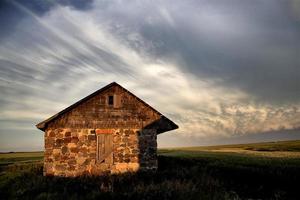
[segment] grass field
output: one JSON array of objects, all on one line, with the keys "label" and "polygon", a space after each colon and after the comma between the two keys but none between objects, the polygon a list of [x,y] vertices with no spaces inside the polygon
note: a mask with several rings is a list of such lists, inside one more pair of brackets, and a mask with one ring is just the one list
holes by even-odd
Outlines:
[{"label": "grass field", "polygon": [[1,173],[0,178],[0,199],[123,199],[228,199],[300,199],[299,191],[300,169],[300,141],[289,141],[287,142],[265,143],[238,145],[228,145],[209,147],[193,147],[160,149],[158,158],[159,162],[159,169],[155,172],[141,172],[133,174],[129,173],[125,174],[99,177],[80,177],[76,178],[42,177],[42,152],[0,154]]},{"label": "grass field", "polygon": [[23,163],[29,163],[41,161],[43,158],[43,152],[17,152],[15,153],[0,153],[0,167],[3,166],[10,165],[8,164]]},{"label": "grass field", "polygon": [[179,150],[194,151],[192,150],[201,151],[215,151],[219,150],[223,151],[232,150],[230,151],[243,150],[267,152],[283,152],[281,151],[288,152],[300,152],[300,140],[294,140],[292,141],[287,141],[269,142],[259,143],[241,144],[225,145],[211,146],[191,147],[171,148],[169,149],[172,150]]},{"label": "grass field", "polygon": [[183,155],[187,157],[191,157],[196,156],[200,153],[203,154],[209,154],[217,153],[214,155],[226,155],[227,152],[231,155],[235,154],[239,154],[243,156],[249,156],[272,157],[279,157],[300,158],[300,140],[295,140],[291,141],[267,142],[263,143],[239,144],[229,145],[209,146],[193,147],[169,148],[164,148],[159,150],[160,155]]}]

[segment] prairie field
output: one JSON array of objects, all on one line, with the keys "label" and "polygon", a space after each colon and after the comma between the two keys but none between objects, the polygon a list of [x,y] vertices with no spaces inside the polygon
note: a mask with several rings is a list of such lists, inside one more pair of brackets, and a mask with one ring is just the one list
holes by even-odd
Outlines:
[{"label": "prairie field", "polygon": [[263,143],[239,144],[229,145],[209,146],[193,147],[169,148],[164,148],[159,151],[161,155],[170,155],[183,154],[187,154],[186,157],[191,157],[196,156],[200,154],[206,154],[221,153],[216,155],[221,155],[225,153],[229,153],[232,155],[236,154],[252,156],[269,157],[276,157],[280,158],[281,157],[300,158],[300,140],[295,140],[291,141],[267,142]]},{"label": "prairie field", "polygon": [[43,152],[12,152],[10,153],[0,153],[0,166],[6,166],[12,164],[28,163],[39,162],[43,159]]},{"label": "prairie field", "polygon": [[0,153],[0,199],[186,199],[300,199],[299,189],[300,171],[300,141],[288,141],[286,142],[279,142],[201,147],[167,148],[159,149],[158,154],[159,169],[155,172],[141,172],[97,177],[84,176],[75,178],[47,177],[42,177],[43,165],[42,167],[43,152]]}]

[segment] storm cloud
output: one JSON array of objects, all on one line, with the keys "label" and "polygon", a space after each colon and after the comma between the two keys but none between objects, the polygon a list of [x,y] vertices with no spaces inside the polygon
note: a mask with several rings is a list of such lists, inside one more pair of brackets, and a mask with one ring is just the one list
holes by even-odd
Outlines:
[{"label": "storm cloud", "polygon": [[215,0],[211,1],[164,1],[154,5],[150,2],[141,4],[131,3],[121,6],[118,2],[103,8],[101,18],[112,25],[112,31],[117,32],[120,37],[124,37],[132,47],[139,51],[147,50],[153,57],[178,65],[182,71],[192,74],[201,79],[218,79],[217,83],[242,90],[250,94],[259,101],[282,103],[289,101],[298,101],[300,97],[300,61],[299,57],[300,49],[300,24],[298,13],[293,12],[295,6],[294,1],[254,1],[242,2],[238,0],[222,1]]},{"label": "storm cloud", "polygon": [[[4,1],[0,6],[0,90],[0,124],[1,150],[16,149],[14,143],[19,144],[21,149],[31,148],[38,149],[42,148],[42,133],[35,129],[34,124],[48,117],[112,81],[116,81],[127,88],[179,124],[179,130],[164,134],[159,137],[159,146],[167,146],[213,144],[225,138],[229,141],[237,137],[281,132],[286,135],[286,139],[295,137],[285,133],[292,130],[298,130],[300,126],[300,6],[298,1],[259,1],[217,0],[185,1],[100,1],[33,1]],[[30,142],[37,144],[32,148]],[[282,137],[274,136],[273,140]],[[23,144],[22,139],[29,142]]]}]

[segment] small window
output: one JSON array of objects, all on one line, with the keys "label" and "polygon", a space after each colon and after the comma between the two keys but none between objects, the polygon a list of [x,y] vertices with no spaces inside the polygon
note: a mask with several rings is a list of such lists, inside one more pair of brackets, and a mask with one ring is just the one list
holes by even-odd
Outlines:
[{"label": "small window", "polygon": [[109,96],[108,99],[108,105],[114,105],[114,100],[113,96]]}]

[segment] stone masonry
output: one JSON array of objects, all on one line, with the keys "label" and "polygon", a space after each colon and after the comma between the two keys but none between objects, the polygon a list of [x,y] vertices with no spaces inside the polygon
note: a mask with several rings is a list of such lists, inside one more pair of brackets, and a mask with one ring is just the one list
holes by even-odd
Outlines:
[{"label": "stone masonry", "polygon": [[[114,143],[112,156],[114,161],[112,165],[102,164],[97,164],[96,159],[96,139],[97,133],[102,134],[103,130],[101,129],[57,129],[53,130],[45,131],[45,147],[44,170],[44,175],[70,176],[87,175],[98,175],[106,173],[113,173],[132,172],[141,169],[157,169],[156,148],[157,148],[156,139],[155,130],[148,130],[140,131],[136,129],[110,129],[113,135],[113,143]],[[141,148],[142,145],[146,148]]]},{"label": "stone masonry", "polygon": [[[45,132],[45,146],[44,169],[44,175],[51,176],[64,176],[71,177],[83,175],[99,175],[109,173],[113,173],[134,172],[140,170],[157,169],[157,134],[177,128],[177,125],[172,122],[144,102],[116,83],[112,83],[48,119],[38,124],[37,127]],[[111,106],[107,101],[113,96],[115,103]]]}]

